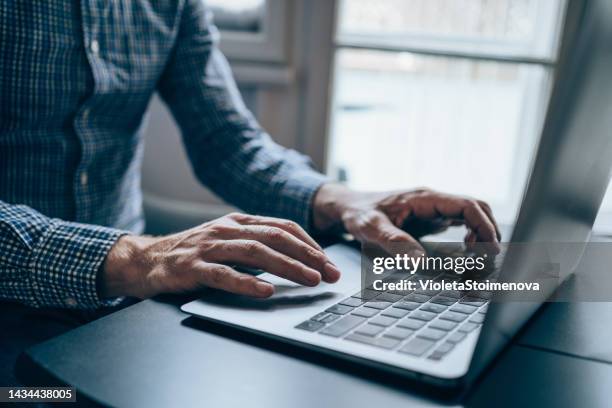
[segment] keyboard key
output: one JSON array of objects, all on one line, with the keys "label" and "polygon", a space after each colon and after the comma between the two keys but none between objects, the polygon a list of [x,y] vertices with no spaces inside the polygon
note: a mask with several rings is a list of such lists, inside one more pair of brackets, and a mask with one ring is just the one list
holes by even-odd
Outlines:
[{"label": "keyboard key", "polygon": [[295,328],[312,332],[314,332],[320,329],[326,325],[324,323],[312,320],[306,320],[308,321],[303,322],[295,327]]},{"label": "keyboard key", "polygon": [[414,332],[414,330],[407,329],[403,328],[395,327],[388,330],[388,331],[383,334],[383,336],[390,337],[400,340],[403,340],[411,336]]},{"label": "keyboard key", "polygon": [[354,315],[365,317],[371,317],[379,313],[379,310],[377,309],[366,307],[361,307],[356,309],[351,313]]},{"label": "keyboard key", "polygon": [[386,349],[392,349],[399,345],[400,341],[392,338],[386,337],[381,337],[375,338],[361,335],[357,334],[351,334],[347,336],[346,335],[345,339],[351,341],[359,342],[360,343],[367,344]]},{"label": "keyboard key", "polygon": [[351,297],[349,298],[348,298],[339,303],[339,304],[348,306],[352,307],[356,307],[360,306],[365,302],[362,300],[357,298]]},{"label": "keyboard key", "polygon": [[469,314],[473,313],[473,312],[478,309],[476,307],[465,304],[457,303],[459,304],[454,305],[450,310],[454,312]]},{"label": "keyboard key", "polygon": [[460,291],[446,290],[448,291],[443,291],[439,294],[446,297],[448,297],[454,298],[458,299],[462,297],[462,293]]},{"label": "keyboard key", "polygon": [[431,303],[426,303],[419,309],[425,311],[426,311],[438,314],[442,312],[447,309],[447,307],[439,304]]},{"label": "keyboard key", "polygon": [[422,289],[420,290],[416,290],[414,293],[416,294],[429,296],[431,297],[436,295],[440,293],[442,291],[438,290],[426,290]]},{"label": "keyboard key", "polygon": [[370,301],[366,303],[365,306],[381,310],[383,310],[390,306],[391,306],[392,303],[388,302],[380,301],[382,302],[374,301]]},{"label": "keyboard key", "polygon": [[431,296],[423,295],[424,294],[419,294],[415,293],[409,295],[404,298],[405,301],[415,302],[420,303],[424,303],[431,299]]},{"label": "keyboard key", "polygon": [[415,356],[421,356],[432,347],[434,346],[435,342],[426,339],[415,337],[415,338],[406,343],[399,351],[403,353],[409,354]]},{"label": "keyboard key", "polygon": [[366,301],[374,298],[380,294],[381,292],[368,289],[365,289],[361,291],[352,296],[353,297],[361,299]]},{"label": "keyboard key", "polygon": [[319,333],[335,337],[339,337],[346,333],[357,326],[365,321],[366,319],[362,317],[351,315],[347,315],[349,316],[345,316],[336,322],[328,326],[319,332]]},{"label": "keyboard key", "polygon": [[488,308],[488,305],[486,305],[482,307],[479,311],[479,313],[483,314],[487,312]]},{"label": "keyboard key", "polygon": [[445,331],[427,328],[417,333],[417,337],[424,338],[436,341],[441,339],[447,335],[447,332]]},{"label": "keyboard key", "polygon": [[356,331],[354,332],[362,335],[375,337],[373,336],[375,336],[384,330],[384,328],[383,327],[370,324],[366,324],[354,330]]},{"label": "keyboard key", "polygon": [[440,319],[453,321],[454,322],[461,322],[465,320],[468,316],[462,313],[458,313],[449,311],[445,313],[441,315],[440,314]]},{"label": "keyboard key", "polygon": [[397,322],[397,319],[391,317],[385,316],[378,316],[373,318],[368,322],[371,324],[377,325],[385,327],[389,327]]},{"label": "keyboard key", "polygon": [[327,309],[326,308],[326,312],[334,313],[336,314],[343,315],[348,313],[354,310],[354,308],[348,306],[337,304],[336,304]]},{"label": "keyboard key", "polygon": [[399,302],[398,302],[393,305],[395,308],[399,308],[407,310],[414,310],[421,306],[421,303],[414,302],[410,301],[401,301]]},{"label": "keyboard key", "polygon": [[392,307],[387,309],[382,312],[382,315],[387,316],[388,316],[398,319],[396,318],[401,318],[406,316],[409,312],[409,310],[402,309],[400,308]]},{"label": "keyboard key", "polygon": [[479,307],[485,304],[485,300],[478,298],[468,297],[466,297],[460,300],[461,305],[462,304],[466,304],[472,306]]},{"label": "keyboard key", "polygon": [[469,322],[480,324],[482,324],[483,323],[485,318],[485,314],[476,314],[471,317],[470,316]]},{"label": "keyboard key", "polygon": [[466,334],[458,331],[453,333],[446,339],[446,341],[451,343],[456,344],[463,340],[466,336]]},{"label": "keyboard key", "polygon": [[464,323],[458,330],[459,332],[468,333],[479,327],[479,325],[474,323],[468,322],[466,323]]},{"label": "keyboard key", "polygon": [[414,311],[410,314],[411,318],[425,321],[429,321],[435,318],[436,314],[429,312],[418,310]]},{"label": "keyboard key", "polygon": [[457,299],[449,297],[441,296],[437,296],[433,298],[430,302],[437,304],[448,306],[450,306],[456,303]]},{"label": "keyboard key", "polygon": [[453,321],[443,320],[438,319],[430,323],[428,327],[442,330],[446,331],[450,331],[454,329],[457,325],[459,323],[451,322]]},{"label": "keyboard key", "polygon": [[374,299],[377,301],[384,301],[393,303],[398,301],[402,299],[404,297],[403,296],[395,294],[387,293],[383,293]]},{"label": "keyboard key", "polygon": [[452,343],[446,342],[442,344],[431,353],[432,354],[428,356],[428,359],[435,360],[439,360],[443,357],[454,348],[454,344]]},{"label": "keyboard key", "polygon": [[341,315],[336,314],[332,313],[328,313],[328,315],[322,319],[320,321],[324,323],[330,323],[335,321],[340,318],[341,318]]},{"label": "keyboard key", "polygon": [[480,300],[487,300],[492,298],[493,294],[492,292],[488,291],[472,291],[467,294],[468,297],[477,298]]},{"label": "keyboard key", "polygon": [[438,346],[435,351],[440,352],[445,354],[452,350],[454,348],[454,344],[447,342],[445,342]]},{"label": "keyboard key", "polygon": [[397,325],[398,327],[410,329],[415,330],[417,330],[421,328],[425,325],[425,322],[420,320],[416,320],[411,318],[406,318],[404,319],[399,321]]},{"label": "keyboard key", "polygon": [[316,315],[310,318],[312,319],[309,320],[317,321],[321,321],[326,317],[332,314],[329,313],[324,311],[325,312],[321,312]]}]

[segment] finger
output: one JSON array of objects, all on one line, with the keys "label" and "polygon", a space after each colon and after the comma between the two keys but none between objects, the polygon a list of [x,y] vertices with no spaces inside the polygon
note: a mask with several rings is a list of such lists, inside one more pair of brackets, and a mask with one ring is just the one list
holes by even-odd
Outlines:
[{"label": "finger", "polygon": [[321,273],[324,280],[331,283],[338,281],[340,277],[340,272],[323,251],[316,249],[282,229],[273,226],[263,225],[241,225],[239,226],[226,228],[222,234],[222,238],[230,240],[243,239],[258,241],[275,250],[289,257],[297,260]]},{"label": "finger", "polygon": [[270,297],[274,292],[274,286],[269,283],[250,275],[241,273],[228,266],[214,263],[204,263],[196,270],[199,275],[199,282],[205,286],[226,291],[237,294],[261,298]]},{"label": "finger", "polygon": [[436,201],[434,205],[437,212],[446,217],[463,219],[468,227],[476,233],[480,242],[488,242],[497,243],[497,233],[495,227],[481,207],[475,201],[467,199],[449,196]]},{"label": "finger", "polygon": [[421,256],[425,254],[425,250],[416,239],[406,232],[394,225],[388,217],[381,213],[376,215],[360,229],[362,237],[367,241],[378,245],[384,249],[387,253],[394,254],[400,252],[405,253],[411,256]]},{"label": "finger", "polygon": [[213,257],[213,262],[226,263],[236,263],[253,268],[257,268],[295,282],[308,286],[315,286],[319,284],[321,279],[321,274],[316,270],[306,265],[299,261],[277,251],[258,241],[252,240],[239,239],[237,240],[229,240],[222,243],[214,253],[210,253],[208,257]]},{"label": "finger", "polygon": [[261,216],[256,216],[245,214],[233,214],[235,220],[242,225],[267,225],[282,229],[311,246],[321,251],[322,249],[310,235],[298,224],[292,221],[278,218]]},{"label": "finger", "polygon": [[486,202],[482,201],[477,201],[480,206],[494,226],[495,230],[496,230],[496,234],[498,241],[501,241],[502,237],[499,227],[496,220],[490,207]]}]

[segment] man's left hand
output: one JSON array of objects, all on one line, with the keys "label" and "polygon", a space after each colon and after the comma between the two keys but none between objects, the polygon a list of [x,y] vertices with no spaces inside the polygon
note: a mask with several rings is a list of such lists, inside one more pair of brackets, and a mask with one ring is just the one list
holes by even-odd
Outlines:
[{"label": "man's left hand", "polygon": [[499,249],[500,232],[489,205],[479,200],[442,193],[425,188],[408,191],[400,191],[381,193],[372,193],[358,192],[343,186],[331,183],[323,185],[315,197],[313,211],[313,221],[315,229],[320,232],[343,231],[350,233],[361,242],[378,245],[391,254],[398,244],[403,244],[414,257],[425,253],[417,239],[423,235],[442,231],[452,225],[465,225],[468,230],[464,240],[468,245],[477,242],[491,243],[495,251]]}]

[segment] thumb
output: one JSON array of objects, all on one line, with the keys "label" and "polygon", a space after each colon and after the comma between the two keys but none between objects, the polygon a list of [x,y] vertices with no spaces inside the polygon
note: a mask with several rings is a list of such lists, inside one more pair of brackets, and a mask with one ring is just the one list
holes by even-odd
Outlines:
[{"label": "thumb", "polygon": [[417,240],[408,233],[394,225],[389,218],[382,214],[369,235],[366,237],[368,241],[382,247],[388,254],[406,254],[412,257],[421,256],[425,255],[425,250]]}]

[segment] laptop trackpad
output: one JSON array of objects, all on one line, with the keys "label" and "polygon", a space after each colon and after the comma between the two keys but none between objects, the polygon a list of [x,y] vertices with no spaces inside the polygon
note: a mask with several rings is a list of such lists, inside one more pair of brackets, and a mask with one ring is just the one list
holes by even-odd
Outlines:
[{"label": "laptop trackpad", "polygon": [[281,310],[295,308],[302,308],[306,306],[311,306],[319,304],[327,304],[330,299],[344,296],[335,285],[322,283],[315,287],[306,287],[279,277],[268,273],[265,273],[257,277],[272,284],[276,287],[274,295],[266,299],[256,299],[244,296],[236,295],[232,295],[225,292],[214,290],[209,291],[203,298],[202,301],[220,306],[234,308],[250,310]]}]

